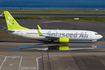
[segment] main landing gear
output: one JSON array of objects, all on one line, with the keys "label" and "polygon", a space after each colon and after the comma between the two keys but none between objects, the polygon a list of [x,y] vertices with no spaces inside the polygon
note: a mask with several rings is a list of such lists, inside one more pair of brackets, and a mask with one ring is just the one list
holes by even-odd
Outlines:
[{"label": "main landing gear", "polygon": [[51,43],[54,43],[54,40],[51,40]]}]

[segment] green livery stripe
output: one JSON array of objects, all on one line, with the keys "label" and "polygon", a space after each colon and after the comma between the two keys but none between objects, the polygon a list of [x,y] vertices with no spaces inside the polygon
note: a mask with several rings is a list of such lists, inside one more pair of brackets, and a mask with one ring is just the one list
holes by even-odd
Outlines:
[{"label": "green livery stripe", "polygon": [[7,24],[8,30],[14,30],[25,29],[29,29],[27,28],[20,26],[17,22],[11,15],[8,11],[4,11],[5,19]]}]

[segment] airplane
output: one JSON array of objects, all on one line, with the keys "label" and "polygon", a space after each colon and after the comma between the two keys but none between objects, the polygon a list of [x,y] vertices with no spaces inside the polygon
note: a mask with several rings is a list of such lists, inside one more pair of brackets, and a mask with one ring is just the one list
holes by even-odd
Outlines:
[{"label": "airplane", "polygon": [[24,27],[20,26],[18,23],[12,16],[8,11],[4,11],[5,18],[7,26],[7,29],[6,29],[8,32],[9,33],[20,36],[28,38],[37,39],[46,39],[51,40],[52,44],[54,41],[55,40],[57,40],[61,43],[66,43],[71,42],[69,41],[73,39],[74,40],[91,40],[93,42],[97,41],[97,40],[102,38],[103,36],[94,31],[84,30],[66,30],[52,29],[40,29],[42,28],[38,25],[37,24],[38,29],[31,29]]},{"label": "airplane", "polygon": [[5,13],[1,13],[0,16],[3,16],[4,14]]}]

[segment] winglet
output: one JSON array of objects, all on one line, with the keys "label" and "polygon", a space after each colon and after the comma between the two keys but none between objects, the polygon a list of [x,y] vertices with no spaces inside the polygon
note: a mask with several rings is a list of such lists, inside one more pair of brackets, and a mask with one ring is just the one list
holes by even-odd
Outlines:
[{"label": "winglet", "polygon": [[40,31],[41,29],[41,28],[38,24],[37,26]]},{"label": "winglet", "polygon": [[43,36],[39,30],[40,29],[37,29],[39,36]]}]

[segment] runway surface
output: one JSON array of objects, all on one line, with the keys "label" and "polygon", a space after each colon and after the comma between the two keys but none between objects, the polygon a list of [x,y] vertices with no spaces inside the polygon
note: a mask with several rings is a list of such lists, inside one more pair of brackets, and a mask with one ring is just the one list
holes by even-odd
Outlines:
[{"label": "runway surface", "polygon": [[[5,39],[1,39],[0,46],[0,65],[1,63],[0,68],[2,70],[8,70],[6,69],[13,70],[100,70],[98,69],[103,70],[105,69],[105,48],[96,48],[92,49],[78,50],[66,51],[52,50],[46,51],[36,50],[36,48],[44,48],[52,45],[54,46],[58,45],[62,45],[57,43],[53,44],[45,42],[41,42],[37,40],[23,39],[9,39],[11,40]],[[91,44],[89,43],[69,43],[69,45],[74,44],[74,45],[79,44]],[[77,46],[80,47],[84,48],[88,47],[89,48],[91,47],[85,46],[86,47],[81,46]],[[98,43],[93,43],[93,45],[95,45],[101,42],[96,42]],[[71,48],[76,48],[76,46],[71,46]],[[102,44],[105,45],[104,41],[100,41],[104,43]]]},{"label": "runway surface", "polygon": [[105,14],[46,14],[36,13],[38,14],[32,13],[10,13],[14,16],[20,16],[24,17],[29,16],[37,16],[50,17],[105,17]]},{"label": "runway surface", "polygon": [[[53,44],[51,44],[49,40],[44,40],[46,41],[41,40],[37,40],[27,39],[22,38],[20,39],[0,39],[0,70],[36,70],[105,70],[105,40],[104,38],[100,40],[99,39],[96,43],[86,42],[74,42],[70,41],[70,43],[63,44],[57,42]],[[42,29],[75,29],[92,30],[97,32],[105,37],[105,23],[95,22],[91,22],[73,21],[61,21],[43,20],[17,20],[19,23],[21,25],[28,28],[37,28],[37,24],[39,24],[40,25]],[[71,48],[69,49],[78,48],[83,48],[80,50],[59,51],[58,49],[54,50],[50,50],[48,51],[40,50],[44,48],[58,46],[58,47],[61,45],[67,45]],[[1,31],[4,28],[2,27],[6,27],[6,25],[1,25],[0,28]],[[0,21],[4,23],[5,21],[4,19],[0,19]],[[1,33],[0,35],[2,35]]]}]

